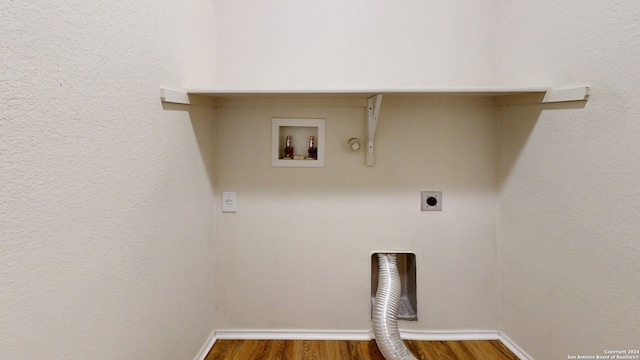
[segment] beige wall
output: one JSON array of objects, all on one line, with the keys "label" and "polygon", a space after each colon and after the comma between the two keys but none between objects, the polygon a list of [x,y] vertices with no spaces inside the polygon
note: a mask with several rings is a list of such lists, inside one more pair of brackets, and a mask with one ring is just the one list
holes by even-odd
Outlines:
[{"label": "beige wall", "polygon": [[494,0],[405,1],[395,2],[380,0],[358,1],[324,1],[320,0],[300,1],[278,0],[274,1],[216,0],[217,79],[215,85],[222,88],[261,89],[305,89],[425,87],[486,86],[492,84],[496,74],[494,63],[499,2]]},{"label": "beige wall", "polygon": [[511,1],[504,8],[500,45],[503,58],[499,64],[506,82],[515,79],[545,79],[558,87],[586,83],[591,85],[592,93],[584,108],[559,108],[525,105],[505,108],[500,111],[501,153],[501,218],[498,235],[501,264],[501,330],[535,359],[566,358],[570,355],[604,355],[605,350],[636,349],[640,338],[640,243],[638,239],[640,215],[638,181],[640,177],[640,139],[638,74],[640,70],[639,17],[640,3],[626,1],[585,2],[579,1]]},{"label": "beige wall", "polygon": [[193,359],[214,329],[214,273],[212,186],[213,167],[211,125],[212,110],[204,108],[163,109],[158,97],[160,86],[177,86],[195,73],[207,73],[195,67],[201,56],[214,57],[184,42],[198,17],[213,17],[206,3],[161,2],[84,2],[17,1],[0,4],[2,49],[0,57],[0,359]]},{"label": "beige wall", "polygon": [[[499,329],[537,360],[634,347],[640,335],[637,200],[638,159],[638,17],[640,4],[620,1],[469,1],[385,3],[215,1],[194,1],[111,3],[13,1],[0,5],[3,46],[0,65],[0,286],[0,358],[191,359],[214,329],[368,329],[369,252],[380,249],[414,250],[418,259],[419,323],[404,323],[405,328],[426,330]],[[477,86],[500,85],[592,86],[592,95],[584,109],[519,106],[500,107],[496,114],[490,99],[424,99],[418,103],[385,98],[377,138],[377,166],[365,168],[363,155],[348,154],[344,146],[350,136],[364,137],[364,105],[353,100],[225,102],[215,112],[203,107],[161,107],[158,88],[207,87],[304,89]],[[270,167],[270,118],[290,116],[327,118],[327,166],[322,169],[276,169]],[[445,211],[436,214],[417,211],[420,190],[444,190]],[[219,200],[222,189],[238,191],[239,213],[221,215]]]},{"label": "beige wall", "polygon": [[[389,96],[384,99],[376,136],[377,164],[373,167],[364,166],[364,153],[352,154],[346,148],[349,137],[364,138],[365,100],[267,100],[221,103],[216,113],[216,191],[237,191],[239,212],[217,214],[216,233],[218,254],[216,284],[218,314],[217,329],[369,330],[370,254],[377,250],[414,251],[417,257],[419,323],[403,322],[401,328],[439,331],[477,329],[496,330],[498,315],[495,233],[496,200],[495,183],[496,132],[493,101],[488,98],[435,99],[431,98],[400,100]],[[271,168],[271,117],[326,118],[326,166],[322,168]],[[444,210],[440,212],[420,212],[420,194],[421,190],[443,190]]]},{"label": "beige wall", "polygon": [[[270,2],[255,7],[247,1],[218,1],[218,84],[223,87],[282,88],[425,87],[491,85],[546,85],[558,88],[591,85],[592,95],[584,108],[526,105],[501,107],[498,113],[498,147],[496,158],[499,205],[496,240],[498,244],[500,321],[497,327],[535,359],[565,358],[569,355],[598,355],[606,349],[632,347],[640,336],[639,289],[638,207],[634,205],[638,194],[638,77],[638,17],[640,6],[634,2],[534,1],[519,0],[480,2],[419,2],[387,5],[382,2],[344,5],[338,2],[319,7]],[[362,209],[350,202],[338,213],[359,213],[342,222],[357,229],[355,238],[389,239],[394,232],[409,238],[423,236],[422,221],[433,221],[441,239],[454,220],[440,221],[433,217],[399,216],[412,207],[422,184],[404,184],[419,178],[427,179],[424,186],[445,187],[428,176],[417,177],[406,165],[434,160],[427,152],[408,161],[388,160],[401,180],[397,180],[379,163],[374,170],[348,166],[331,178],[349,190],[340,197],[303,195],[293,200],[295,211],[312,200],[317,201],[322,218],[332,216],[332,201],[340,203],[361,195]],[[363,182],[381,191],[367,191],[348,183],[347,171],[371,171],[362,176]],[[446,202],[454,195],[468,204],[471,191],[445,191]],[[381,241],[361,242],[355,250],[379,246]],[[429,251],[424,255],[450,259],[443,252]],[[316,187],[328,193],[338,188],[322,184]],[[397,206],[388,221],[380,214]],[[443,164],[447,174],[455,173],[451,163]],[[443,271],[445,265],[436,261],[432,270]],[[261,194],[264,207],[275,202]],[[357,267],[339,260],[339,268]],[[246,20],[244,26],[236,27],[239,19]],[[469,229],[465,222],[454,229]],[[323,26],[331,18],[336,26]],[[233,180],[220,185],[234,187]],[[406,201],[393,203],[401,195]],[[369,219],[392,225],[385,227]],[[219,234],[229,231],[220,225]],[[330,163],[321,175],[330,172]],[[241,214],[230,221],[241,221]],[[296,270],[308,263],[301,261]],[[469,182],[462,189],[473,187]]]}]

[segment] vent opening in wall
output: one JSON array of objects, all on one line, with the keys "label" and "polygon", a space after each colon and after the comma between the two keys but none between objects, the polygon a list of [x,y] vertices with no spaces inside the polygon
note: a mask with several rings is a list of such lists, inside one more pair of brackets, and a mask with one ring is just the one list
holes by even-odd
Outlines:
[{"label": "vent opening in wall", "polygon": [[[397,257],[398,272],[400,277],[401,287],[400,305],[398,311],[398,320],[418,321],[417,317],[416,274],[416,258],[414,253],[395,253]],[[377,253],[371,254],[371,310],[373,311],[378,284],[378,264]]]}]

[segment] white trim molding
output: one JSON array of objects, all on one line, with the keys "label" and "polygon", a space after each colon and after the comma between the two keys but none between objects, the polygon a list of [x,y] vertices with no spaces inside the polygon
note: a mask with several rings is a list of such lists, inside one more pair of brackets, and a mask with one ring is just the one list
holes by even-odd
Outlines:
[{"label": "white trim molding", "polygon": [[205,360],[205,359],[210,351],[214,345],[217,339],[216,335],[216,331],[213,331],[205,343],[201,348],[198,354],[195,358],[194,360]]},{"label": "white trim molding", "polygon": [[486,331],[482,330],[474,331],[431,331],[409,330],[402,330],[400,331],[402,339],[424,341],[453,341],[476,340],[500,340],[500,333],[496,331]]},{"label": "white trim molding", "polygon": [[509,338],[505,335],[501,332],[499,340],[521,360],[535,360],[531,357],[526,353]]},{"label": "white trim molding", "polygon": [[[204,360],[217,340],[238,340],[242,339],[253,340],[261,339],[266,340],[355,340],[365,341],[373,339],[372,330],[300,330],[276,329],[272,330],[256,329],[224,329],[214,331],[201,349],[195,360]],[[521,360],[534,360],[505,335],[498,331],[477,330],[471,331],[436,331],[400,330],[401,338],[408,340],[431,341],[462,341],[485,340],[499,340]]]},{"label": "white trim molding", "polygon": [[216,332],[217,339],[240,339],[289,340],[370,340],[372,337],[369,330],[365,331],[355,330],[220,330]]}]

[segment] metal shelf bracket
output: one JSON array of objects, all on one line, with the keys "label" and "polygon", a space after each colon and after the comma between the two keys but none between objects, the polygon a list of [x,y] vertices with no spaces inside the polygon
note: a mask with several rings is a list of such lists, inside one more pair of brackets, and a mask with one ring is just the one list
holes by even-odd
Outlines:
[{"label": "metal shelf bracket", "polygon": [[380,93],[367,98],[367,128],[368,134],[367,143],[368,143],[366,155],[366,165],[371,166],[375,165],[375,160],[374,141],[377,123],[383,95],[384,94]]}]

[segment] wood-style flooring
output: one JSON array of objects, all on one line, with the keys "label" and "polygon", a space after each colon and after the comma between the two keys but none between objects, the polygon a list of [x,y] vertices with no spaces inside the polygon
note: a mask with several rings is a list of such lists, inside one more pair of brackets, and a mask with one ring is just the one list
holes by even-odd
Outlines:
[{"label": "wood-style flooring", "polygon": [[[374,341],[298,340],[217,340],[205,360],[338,360],[342,359],[355,360],[385,360]],[[405,344],[418,359],[433,360],[519,360],[504,344],[497,340],[483,341],[421,341],[405,340]]]}]

